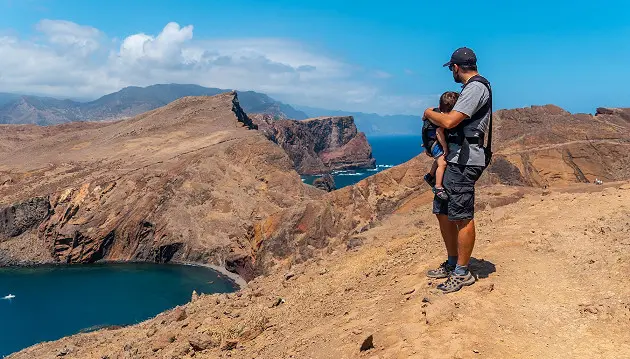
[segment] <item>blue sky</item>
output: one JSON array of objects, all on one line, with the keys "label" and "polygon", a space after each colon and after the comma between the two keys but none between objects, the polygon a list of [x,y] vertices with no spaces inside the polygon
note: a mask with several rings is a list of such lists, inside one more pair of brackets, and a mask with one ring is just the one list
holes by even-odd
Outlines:
[{"label": "blue sky", "polygon": [[575,112],[593,112],[597,106],[630,106],[630,90],[625,80],[630,56],[630,1],[583,2],[579,1],[479,1],[475,2],[375,1],[152,1],[0,0],[0,91],[46,94],[58,97],[93,98],[126,86],[168,82],[197,83],[208,86],[262,91],[291,104],[378,113],[418,113],[435,103],[440,93],[458,88],[448,71],[441,67],[456,47],[469,46],[477,52],[481,72],[493,83],[496,109],[553,103]]}]

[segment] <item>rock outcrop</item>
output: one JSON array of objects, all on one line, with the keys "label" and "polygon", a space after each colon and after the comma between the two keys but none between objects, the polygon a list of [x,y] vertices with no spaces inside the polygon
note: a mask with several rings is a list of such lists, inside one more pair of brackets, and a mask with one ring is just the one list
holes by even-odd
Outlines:
[{"label": "rock outcrop", "polygon": [[160,262],[174,261],[207,263],[225,267],[249,279],[255,252],[248,239],[256,221],[282,209],[291,207],[306,198],[316,198],[325,192],[303,184],[286,153],[263,136],[240,107],[235,92],[215,96],[182,98],[166,106],[125,121],[98,123],[75,123],[49,127],[27,126],[0,126],[0,198],[0,264],[57,263],[86,263],[102,260],[138,260]]},{"label": "rock outcrop", "polygon": [[374,168],[375,164],[371,148],[364,133],[358,131],[351,116],[339,117],[321,117],[300,121],[280,119],[276,119],[268,115],[252,115],[253,120],[266,137],[281,146],[293,161],[296,170],[301,174],[316,174],[329,173],[336,170],[342,170]]},{"label": "rock outcrop", "polygon": [[511,185],[527,185],[541,187],[564,185],[578,182],[591,183],[598,179],[606,182],[630,178],[630,109],[598,109],[595,116],[587,114],[572,114],[556,106],[548,105],[508,110],[500,110],[495,113],[495,144],[496,154],[493,164],[489,169],[490,176],[484,179],[488,183],[501,183]]}]

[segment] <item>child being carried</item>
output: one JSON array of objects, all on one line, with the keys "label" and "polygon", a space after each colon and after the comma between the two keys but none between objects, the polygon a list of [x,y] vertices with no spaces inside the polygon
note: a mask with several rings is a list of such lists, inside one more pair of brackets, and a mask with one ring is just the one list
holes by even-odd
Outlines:
[{"label": "child being carried", "polygon": [[[448,195],[444,188],[442,183],[447,164],[446,157],[448,154],[448,146],[446,140],[445,129],[434,124],[425,118],[422,131],[423,145],[428,155],[435,159],[430,172],[425,175],[424,179],[432,188],[435,195],[442,200],[448,200]],[[439,108],[433,110],[445,113],[451,111],[455,105],[459,96],[458,92],[446,92],[441,95],[440,99]]]}]

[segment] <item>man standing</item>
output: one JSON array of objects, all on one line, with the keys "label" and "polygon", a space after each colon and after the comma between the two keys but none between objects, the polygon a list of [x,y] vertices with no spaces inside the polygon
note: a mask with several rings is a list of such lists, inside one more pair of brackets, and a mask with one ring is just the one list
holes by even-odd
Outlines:
[{"label": "man standing", "polygon": [[[424,117],[439,126],[446,128],[449,134],[447,138],[449,150],[447,158],[448,165],[443,178],[443,183],[449,198],[444,201],[434,197],[433,212],[437,217],[449,258],[437,268],[428,271],[427,276],[433,278],[449,278],[443,283],[436,287],[446,293],[454,292],[475,282],[475,277],[467,270],[475,241],[474,206],[474,186],[491,159],[491,136],[492,94],[489,82],[478,73],[476,56],[471,49],[464,47],[456,50],[448,63],[444,64],[452,72],[455,82],[462,84],[462,90],[453,110],[447,113],[439,113],[430,108],[424,112]],[[484,147],[484,137],[488,140]]]}]

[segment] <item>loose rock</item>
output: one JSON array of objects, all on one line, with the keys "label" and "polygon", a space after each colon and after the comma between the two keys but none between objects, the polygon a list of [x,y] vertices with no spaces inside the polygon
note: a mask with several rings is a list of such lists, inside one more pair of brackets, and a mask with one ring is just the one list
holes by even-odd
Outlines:
[{"label": "loose rock", "polygon": [[366,351],[374,348],[373,341],[373,335],[370,335],[364,340],[360,348],[360,351]]}]

